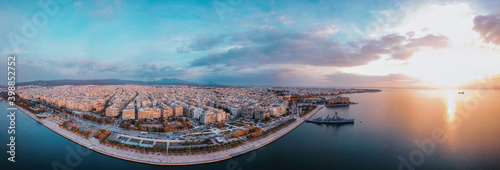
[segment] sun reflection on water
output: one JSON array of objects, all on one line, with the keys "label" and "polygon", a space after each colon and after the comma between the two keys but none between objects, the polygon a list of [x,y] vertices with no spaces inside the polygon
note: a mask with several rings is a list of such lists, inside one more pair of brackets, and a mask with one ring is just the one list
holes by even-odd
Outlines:
[{"label": "sun reflection on water", "polygon": [[447,104],[447,113],[444,117],[444,118],[447,123],[445,135],[447,139],[446,138],[445,146],[447,154],[451,155],[455,155],[458,147],[456,141],[457,137],[456,130],[457,129],[460,122],[460,118],[457,114],[457,106],[456,106],[458,91],[450,89],[445,91],[445,93]]},{"label": "sun reflection on water", "polygon": [[457,94],[457,92],[453,90],[448,90],[446,91],[447,103],[447,119],[449,123],[452,123],[454,121],[455,117],[455,98]]}]

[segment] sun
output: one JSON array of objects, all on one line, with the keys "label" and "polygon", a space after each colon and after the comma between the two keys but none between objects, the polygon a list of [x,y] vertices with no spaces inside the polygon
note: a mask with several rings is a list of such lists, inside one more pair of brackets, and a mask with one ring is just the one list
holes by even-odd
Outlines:
[{"label": "sun", "polygon": [[425,48],[415,53],[408,59],[403,61],[399,60],[393,60],[388,57],[383,57],[366,65],[342,69],[343,72],[377,76],[385,76],[391,74],[402,74],[420,81],[413,86],[421,86],[441,88],[454,88],[467,83],[485,78],[489,76],[500,74],[500,69],[498,69],[497,63],[500,63],[500,52],[497,50],[486,50],[475,46],[465,47],[452,47],[441,49],[437,49]]},{"label": "sun", "polygon": [[462,47],[460,48],[450,48],[438,50],[433,49],[423,50],[414,54],[408,61],[408,65],[401,68],[400,72],[409,76],[416,77],[421,79],[430,86],[450,88],[456,87],[473,81],[482,79],[495,74],[500,74],[500,69],[498,69],[495,63],[500,63],[500,55],[495,52],[490,52],[471,47],[469,48]]},{"label": "sun", "polygon": [[437,49],[433,48],[421,48],[406,60],[398,60],[394,59],[389,55],[382,56],[379,60],[374,61],[362,66],[343,68],[343,72],[377,76],[386,76],[392,74],[401,74],[417,80],[418,83],[409,85],[410,86],[421,86],[443,88],[454,88],[476,80],[479,80],[493,75],[500,74],[500,70],[497,65],[500,61],[500,50],[498,46],[492,46],[483,42],[478,33],[472,30],[473,26],[473,18],[477,15],[472,7],[466,3],[452,3],[448,4],[433,4],[427,5],[414,9],[403,9],[406,13],[400,24],[396,26],[390,31],[403,35],[410,31],[415,33],[413,38],[422,37],[429,34],[446,36],[449,40],[449,46]]}]

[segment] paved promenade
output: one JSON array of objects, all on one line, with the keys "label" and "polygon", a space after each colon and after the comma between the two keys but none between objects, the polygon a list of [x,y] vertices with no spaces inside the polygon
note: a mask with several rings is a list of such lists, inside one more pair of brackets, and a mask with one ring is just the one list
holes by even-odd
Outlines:
[{"label": "paved promenade", "polygon": [[188,165],[208,163],[220,161],[241,155],[260,148],[276,140],[285,135],[303,123],[307,119],[323,108],[325,106],[319,106],[303,117],[297,117],[297,120],[291,124],[283,128],[276,132],[272,133],[265,137],[254,141],[247,142],[240,146],[222,151],[218,151],[210,153],[179,155],[166,154],[162,153],[148,154],[139,152],[134,149],[119,149],[115,147],[103,145],[99,143],[98,139],[91,138],[87,139],[60,127],[55,123],[49,120],[52,118],[44,119],[39,119],[32,113],[16,105],[18,109],[51,130],[68,139],[87,148],[106,155],[126,160],[143,163],[158,165]]}]

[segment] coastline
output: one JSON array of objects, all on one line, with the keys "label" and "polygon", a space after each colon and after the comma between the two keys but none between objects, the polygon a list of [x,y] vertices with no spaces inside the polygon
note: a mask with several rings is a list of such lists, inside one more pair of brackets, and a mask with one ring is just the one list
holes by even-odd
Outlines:
[{"label": "coastline", "polygon": [[312,110],[303,118],[297,117],[297,120],[293,123],[266,137],[253,141],[249,141],[242,145],[235,148],[203,154],[173,155],[161,153],[149,154],[138,152],[134,150],[124,150],[113,147],[100,144],[98,140],[91,138],[87,139],[64,129],[47,119],[40,119],[36,117],[36,115],[19,106],[15,105],[16,108],[52,131],[75,143],[101,154],[115,158],[135,162],[154,165],[172,166],[179,165],[193,165],[211,163],[226,160],[235,157],[240,156],[263,147],[273,142],[287,134],[299,126],[319,111],[326,106],[319,106]]}]

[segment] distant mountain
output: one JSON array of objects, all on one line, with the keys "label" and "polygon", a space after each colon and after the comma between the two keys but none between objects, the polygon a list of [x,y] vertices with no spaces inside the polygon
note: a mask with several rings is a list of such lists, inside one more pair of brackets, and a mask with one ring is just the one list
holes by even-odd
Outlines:
[{"label": "distant mountain", "polygon": [[127,84],[146,85],[180,85],[203,86],[221,86],[216,84],[210,84],[196,83],[188,81],[175,78],[163,78],[165,79],[150,81],[141,81],[129,80],[111,79],[89,80],[72,80],[68,79],[62,80],[40,80],[36,81],[26,82],[17,83],[18,86],[34,85],[45,86],[49,86],[72,85],[123,85]]},{"label": "distant mountain", "polygon": [[115,85],[132,84],[136,84],[134,83],[129,83],[121,82],[122,80],[113,79],[97,80],[72,80],[67,79],[63,80],[40,80],[28,82],[17,83],[16,85],[21,86],[32,85],[47,86],[51,86],[70,85]]},{"label": "distant mountain", "polygon": [[179,79],[175,78],[167,79],[169,78],[166,78],[159,80],[151,82],[154,83],[162,85],[202,85],[199,83],[195,83]]},{"label": "distant mountain", "polygon": [[211,81],[212,82],[208,82],[204,84],[211,85],[219,86],[221,85],[215,82]]}]

